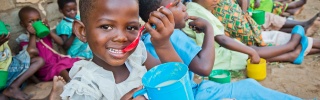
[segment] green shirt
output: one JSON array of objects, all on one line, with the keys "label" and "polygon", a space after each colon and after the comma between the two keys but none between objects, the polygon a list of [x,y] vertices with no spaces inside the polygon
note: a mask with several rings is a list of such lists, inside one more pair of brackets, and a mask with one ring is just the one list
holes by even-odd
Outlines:
[{"label": "green shirt", "polygon": [[[218,69],[237,70],[244,69],[247,63],[246,62],[247,58],[248,60],[248,55],[234,51],[232,51],[223,47],[222,47],[217,43],[215,41],[215,60],[213,69]],[[224,27],[223,25],[211,12],[200,5],[196,3],[191,2],[187,4],[187,13],[191,16],[196,16],[205,19],[211,23],[214,30],[214,32],[215,36],[220,35],[224,35]],[[182,29],[185,33],[197,43],[197,45],[202,46],[204,38],[204,33],[197,33],[191,29],[189,28],[188,23],[190,22],[186,22],[186,27]],[[235,39],[233,39],[240,43],[242,43],[241,42]]]}]

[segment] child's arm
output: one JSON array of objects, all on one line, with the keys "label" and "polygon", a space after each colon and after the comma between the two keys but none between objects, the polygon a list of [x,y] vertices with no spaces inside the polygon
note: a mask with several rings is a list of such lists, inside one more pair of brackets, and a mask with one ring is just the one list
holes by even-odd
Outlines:
[{"label": "child's arm", "polygon": [[[154,47],[159,58],[162,63],[169,62],[182,62],[182,61],[179,56],[176,52],[172,45],[170,41],[170,37],[173,32],[174,28],[174,18],[172,13],[169,9],[162,7],[157,10],[159,11],[155,11],[150,14],[149,20],[150,21],[145,24],[146,30],[150,33],[151,37],[151,41],[154,46]],[[145,63],[145,64],[148,70],[155,66],[159,64],[159,61],[148,53],[147,59]],[[157,29],[153,29],[151,25],[151,23],[155,25]]]},{"label": "child's arm", "polygon": [[188,18],[195,21],[190,22],[189,25],[193,30],[198,32],[202,32],[205,34],[203,42],[202,49],[192,60],[189,66],[190,70],[199,75],[204,76],[208,76],[210,73],[212,69],[214,63],[215,57],[215,52],[214,41],[215,43],[213,28],[209,22],[201,18],[193,17],[191,16]]},{"label": "child's arm", "polygon": [[[63,41],[58,35],[57,36],[55,32],[51,31],[50,32],[49,36],[59,45],[63,45]],[[50,27],[47,20],[45,19],[43,19],[43,23],[50,29]]]},{"label": "child's arm", "polygon": [[254,49],[240,43],[236,41],[229,37],[222,35],[218,35],[214,37],[218,44],[219,44],[223,47],[228,49],[231,50],[239,52],[246,54],[248,54],[251,59],[252,59],[251,62],[254,63],[259,63],[260,61],[260,57],[256,51]]},{"label": "child's arm", "polygon": [[63,48],[66,50],[68,50],[72,44],[76,36],[74,34],[73,32],[69,38],[68,37],[67,35],[60,35],[60,36],[62,39],[64,43],[63,44]]},{"label": "child's arm", "polygon": [[39,55],[39,52],[37,48],[36,47],[36,38],[37,38],[35,34],[35,31],[31,24],[29,24],[27,28],[27,30],[29,33],[30,37],[29,38],[29,42],[27,48],[27,52],[29,53],[30,57],[31,58],[35,57]]},{"label": "child's arm", "polygon": [[247,10],[250,4],[250,0],[237,0],[239,4],[239,5],[241,8],[243,12],[247,12]]},{"label": "child's arm", "polygon": [[0,46],[1,46],[6,42],[9,40],[10,36],[10,35],[9,33],[6,37],[4,34],[0,37]]},{"label": "child's arm", "polygon": [[259,8],[260,6],[260,0],[255,0],[254,3],[254,8]]}]

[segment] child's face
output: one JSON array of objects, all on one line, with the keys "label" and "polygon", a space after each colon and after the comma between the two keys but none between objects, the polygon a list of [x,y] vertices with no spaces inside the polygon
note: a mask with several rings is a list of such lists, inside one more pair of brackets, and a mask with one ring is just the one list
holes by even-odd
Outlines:
[{"label": "child's face", "polygon": [[64,16],[68,17],[69,18],[75,18],[75,17],[77,14],[77,6],[76,2],[69,2],[65,4],[63,8],[63,9],[60,10],[60,12],[62,12]]},{"label": "child's face", "polygon": [[124,64],[124,63],[134,50],[127,52],[123,52],[122,50],[131,43],[135,39],[138,34],[138,30],[140,26],[139,22],[139,18],[138,11],[139,11],[138,2],[135,0],[99,0],[94,4],[96,4],[91,11],[90,15],[88,15],[85,27],[86,33],[86,38],[92,51],[93,51],[94,55],[93,61],[101,66],[119,66]]},{"label": "child's face", "polygon": [[213,9],[217,6],[218,0],[196,0],[196,2],[205,8],[211,11],[211,10],[215,10]]},{"label": "child's face", "polygon": [[164,7],[171,3],[172,3],[171,7],[169,8],[172,13],[173,13],[175,24],[175,28],[176,28],[180,29],[185,27],[186,22],[188,19],[188,15],[186,11],[186,6],[180,1],[182,0],[162,0],[161,5],[161,6],[165,6]]},{"label": "child's face", "polygon": [[24,13],[23,15],[21,20],[20,18],[21,22],[20,23],[22,27],[26,28],[30,25],[28,24],[31,24],[36,21],[41,21],[41,17],[39,13],[40,12],[32,11],[28,13]]}]

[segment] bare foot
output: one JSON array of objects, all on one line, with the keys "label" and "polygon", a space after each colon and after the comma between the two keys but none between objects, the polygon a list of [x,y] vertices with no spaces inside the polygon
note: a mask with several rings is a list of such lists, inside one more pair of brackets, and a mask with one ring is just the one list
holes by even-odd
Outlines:
[{"label": "bare foot", "polygon": [[307,22],[307,25],[305,25],[306,34],[307,36],[311,36],[318,31],[318,30],[320,26],[320,12],[318,13],[311,19]]},{"label": "bare foot", "polygon": [[67,85],[66,84],[65,80],[60,76],[54,76],[53,81],[53,88],[51,92],[49,100],[61,100],[60,94],[63,92],[63,86]]},{"label": "bare foot", "polygon": [[19,100],[29,100],[32,96],[26,94],[19,89],[21,88],[16,87],[12,87],[11,86],[7,87],[3,92],[3,95],[7,96],[7,97]]}]

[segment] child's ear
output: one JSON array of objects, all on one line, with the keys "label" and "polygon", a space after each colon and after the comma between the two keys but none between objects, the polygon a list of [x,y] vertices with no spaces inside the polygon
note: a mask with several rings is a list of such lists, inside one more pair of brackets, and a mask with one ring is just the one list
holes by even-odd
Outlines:
[{"label": "child's ear", "polygon": [[73,23],[73,31],[74,33],[79,39],[80,40],[83,42],[87,42],[86,35],[85,37],[86,33],[84,24],[80,21],[79,20],[75,20]]},{"label": "child's ear", "polygon": [[27,27],[22,23],[24,22],[21,21],[19,22],[22,27],[25,28]]}]

